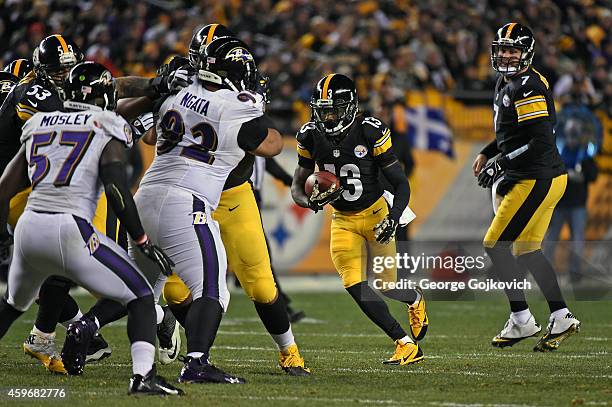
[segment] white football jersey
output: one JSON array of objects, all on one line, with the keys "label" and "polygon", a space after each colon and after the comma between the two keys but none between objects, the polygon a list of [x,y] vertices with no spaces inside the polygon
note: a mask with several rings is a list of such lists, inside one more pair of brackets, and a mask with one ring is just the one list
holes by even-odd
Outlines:
[{"label": "white football jersey", "polygon": [[94,214],[101,191],[102,184],[98,177],[99,173],[99,159],[107,143],[113,138],[120,140],[128,147],[132,147],[132,133],[129,124],[114,112],[106,111],[87,110],[75,112],[37,112],[23,127],[21,142],[26,144],[26,155],[29,166],[29,176],[33,189],[28,199],[27,208],[39,211],[69,213],[91,221]]},{"label": "white football jersey", "polygon": [[157,155],[141,181],[140,187],[163,185],[174,186],[185,190],[208,203],[213,209],[217,207],[224,184],[230,172],[244,156],[246,152],[238,146],[238,134],[242,124],[263,115],[264,111],[264,102],[262,96],[248,92],[237,92],[225,89],[210,91],[201,86],[194,75],[193,83],[176,94],[167,98],[161,106],[156,127],[157,137]]}]

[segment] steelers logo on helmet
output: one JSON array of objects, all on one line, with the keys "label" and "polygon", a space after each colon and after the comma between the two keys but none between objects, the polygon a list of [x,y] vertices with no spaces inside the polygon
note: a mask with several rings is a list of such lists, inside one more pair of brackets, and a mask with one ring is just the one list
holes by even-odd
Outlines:
[{"label": "steelers logo on helmet", "polygon": [[317,84],[313,92],[310,104],[312,111],[312,118],[318,131],[334,140],[338,140],[343,134],[354,122],[357,112],[357,94],[354,82],[346,76],[338,73],[332,73],[322,78]]},{"label": "steelers logo on helmet", "polygon": [[[534,55],[535,39],[531,29],[519,23],[509,23],[498,29],[492,42],[491,47],[491,60],[493,68],[498,72],[507,76],[511,76],[531,65]],[[517,50],[521,52],[516,56],[503,51]]]}]

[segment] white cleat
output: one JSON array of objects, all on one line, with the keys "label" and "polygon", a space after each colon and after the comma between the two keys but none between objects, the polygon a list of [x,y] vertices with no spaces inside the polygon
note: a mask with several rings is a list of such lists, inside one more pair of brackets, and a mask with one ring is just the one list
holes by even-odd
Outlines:
[{"label": "white cleat", "polygon": [[492,342],[492,346],[502,348],[511,346],[524,339],[535,336],[541,331],[541,328],[532,315],[525,324],[519,324],[510,317],[502,330],[498,335],[493,338]]},{"label": "white cleat", "polygon": [[569,311],[563,318],[550,318],[548,327],[545,334],[538,342],[534,348],[534,351],[538,351],[543,352],[556,350],[565,339],[574,334],[580,331],[581,322]]},{"label": "white cleat", "polygon": [[170,310],[167,306],[163,306],[164,313],[164,317],[161,323],[157,327],[157,335],[159,343],[158,350],[158,357],[161,364],[164,365],[169,364],[176,360],[179,354],[181,347],[180,324],[175,318]]}]

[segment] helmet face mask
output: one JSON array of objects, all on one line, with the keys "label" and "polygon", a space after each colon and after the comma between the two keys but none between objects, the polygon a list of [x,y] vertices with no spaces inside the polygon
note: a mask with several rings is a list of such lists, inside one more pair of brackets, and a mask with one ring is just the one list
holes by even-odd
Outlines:
[{"label": "helmet face mask", "polygon": [[117,94],[115,82],[110,72],[103,65],[93,62],[84,62],[75,66],[69,73],[60,91],[60,95],[64,101],[64,107],[70,110],[112,110],[116,109]]},{"label": "helmet face mask", "polygon": [[312,118],[318,131],[328,137],[336,139],[352,125],[355,119],[357,112],[357,96],[355,87],[353,81],[344,75],[336,74],[331,74],[321,79],[318,83],[313,92],[310,104],[312,111]]},{"label": "helmet face mask", "polygon": [[500,28],[496,33],[495,38],[491,46],[491,60],[493,68],[498,72],[507,76],[512,76],[531,65],[533,59],[534,53],[535,40],[531,31],[528,27],[522,25],[517,23],[509,23]]},{"label": "helmet face mask", "polygon": [[229,37],[221,37],[208,44],[204,44],[200,47],[200,51],[198,65],[198,76],[199,80],[213,84],[239,92],[242,91],[254,91],[258,82],[258,74],[256,64],[253,56],[247,45],[238,39]]}]

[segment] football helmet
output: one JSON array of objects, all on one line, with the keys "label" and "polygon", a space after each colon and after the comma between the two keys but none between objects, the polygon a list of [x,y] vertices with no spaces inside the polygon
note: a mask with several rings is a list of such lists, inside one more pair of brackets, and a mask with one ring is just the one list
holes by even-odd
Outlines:
[{"label": "football helmet", "polygon": [[0,93],[8,93],[15,84],[19,82],[19,78],[12,74],[12,73],[5,71],[0,71]]},{"label": "football helmet", "polygon": [[320,79],[314,89],[310,103],[312,111],[312,118],[317,129],[326,136],[335,138],[349,128],[354,122],[358,109],[358,101],[356,88],[353,80],[344,75],[336,73],[332,73]]},{"label": "football helmet", "polygon": [[192,37],[189,47],[189,60],[193,67],[197,67],[200,48],[203,44],[208,45],[214,40],[221,37],[234,37],[233,33],[227,29],[224,25],[218,24],[209,24],[199,29]]},{"label": "football helmet", "polygon": [[100,110],[114,110],[116,106],[117,94],[115,87],[115,82],[110,71],[100,64],[90,61],[79,63],[71,69],[61,89],[60,94],[64,102],[64,108],[71,110],[87,110],[91,109]]},{"label": "football helmet", "polygon": [[238,39],[230,37],[222,37],[212,41],[209,45],[203,44],[200,48],[200,52],[198,64],[198,78],[202,81],[212,83],[236,91],[245,91],[243,90],[255,91],[259,78],[254,57],[246,44]]},{"label": "football helmet", "polygon": [[33,65],[30,60],[21,58],[22,59],[17,59],[13,61],[8,65],[4,69],[4,71],[9,72],[13,75],[19,79],[21,79],[33,69]]},{"label": "football helmet", "polygon": [[43,39],[38,47],[34,50],[33,57],[34,70],[38,76],[48,80],[57,87],[61,87],[70,69],[84,60],[84,56],[76,44],[70,40],[59,34],[54,34]]},{"label": "football helmet", "polygon": [[[491,46],[491,60],[493,68],[498,72],[505,75],[512,75],[521,70],[531,65],[534,55],[535,38],[532,32],[528,27],[518,23],[509,23],[497,30]],[[502,57],[499,51],[504,47],[516,48],[522,51],[517,63],[513,63],[512,58]]]}]

